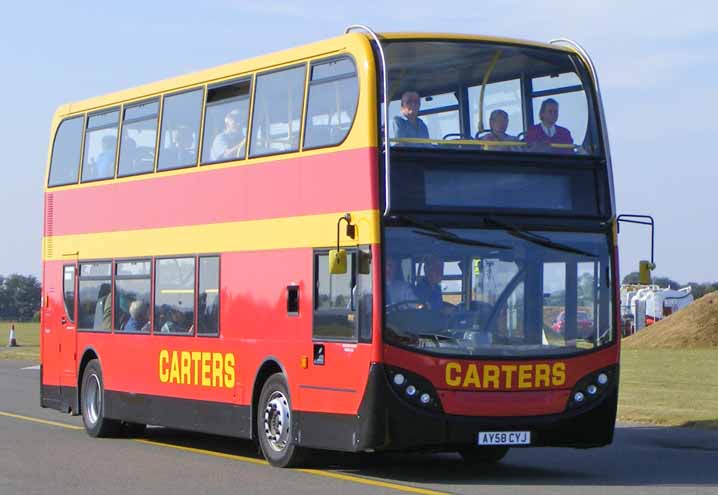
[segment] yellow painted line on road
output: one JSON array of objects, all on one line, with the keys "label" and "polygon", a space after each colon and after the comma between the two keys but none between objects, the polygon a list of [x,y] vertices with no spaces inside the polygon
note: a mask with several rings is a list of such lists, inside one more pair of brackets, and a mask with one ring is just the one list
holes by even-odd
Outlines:
[{"label": "yellow painted line on road", "polygon": [[[451,495],[446,492],[443,492],[376,480],[355,476],[314,469],[296,469],[296,471],[311,475],[340,480],[370,486],[383,488],[406,493],[412,493],[422,495]],[[268,461],[249,457],[182,446],[142,439],[133,439],[133,441],[144,444],[184,451],[192,453],[254,464],[268,466]],[[0,411],[1,416],[75,430],[83,430],[83,427],[26,416]]]},{"label": "yellow painted line on road", "polygon": [[216,457],[261,465],[268,465],[267,461],[244,456],[235,455],[188,447],[142,439],[133,439],[137,442],[150,445],[170,448],[183,451]]},{"label": "yellow painted line on road", "polygon": [[2,416],[33,422],[75,430],[80,430],[84,429],[83,427],[52,421],[20,415],[6,412],[0,410],[0,416]]},{"label": "yellow painted line on road", "polygon": [[[294,469],[296,471],[311,475],[341,480],[354,483],[384,488],[407,493],[413,493],[423,495],[451,495],[446,492],[442,492],[404,485],[374,480],[355,476],[320,470],[312,469]],[[180,450],[198,454],[205,455],[255,464],[260,465],[268,465],[267,461],[244,456],[223,453],[200,449],[141,439],[135,439],[135,441],[146,444]]]},{"label": "yellow painted line on road", "polygon": [[310,469],[296,469],[298,471],[313,475],[343,480],[366,485],[385,488],[397,491],[426,495],[450,495],[449,493],[415,487],[411,486],[392,483],[380,481],[332,472]]}]

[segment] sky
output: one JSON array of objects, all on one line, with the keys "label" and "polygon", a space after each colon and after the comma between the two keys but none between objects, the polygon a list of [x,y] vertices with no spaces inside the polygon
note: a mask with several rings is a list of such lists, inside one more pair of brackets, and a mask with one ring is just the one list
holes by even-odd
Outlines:
[{"label": "sky", "polygon": [[[564,36],[578,41],[589,52],[598,70],[611,146],[618,213],[651,214],[656,220],[655,247],[656,275],[667,276],[682,283],[718,281],[716,213],[718,209],[718,164],[715,132],[718,109],[718,3],[706,1],[669,2],[604,0],[600,2],[532,1],[494,1],[489,4],[472,1],[325,1],[301,2],[282,0],[267,2],[232,1],[68,2],[11,2],[3,7],[4,26],[0,32],[0,59],[5,77],[0,78],[0,94],[5,94],[0,121],[0,144],[5,156],[0,163],[0,274],[40,274],[44,169],[46,165],[50,120],[58,105],[338,35],[350,24],[365,24],[377,31],[419,31],[494,35],[541,41]],[[624,225],[619,236],[621,276],[637,269],[638,261],[650,257],[650,230],[644,227]]]}]

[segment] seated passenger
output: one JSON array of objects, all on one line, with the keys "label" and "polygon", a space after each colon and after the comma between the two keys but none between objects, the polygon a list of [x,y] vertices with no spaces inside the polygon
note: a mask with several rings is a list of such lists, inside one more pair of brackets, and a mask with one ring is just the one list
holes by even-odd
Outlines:
[{"label": "seated passenger", "polygon": [[243,132],[239,125],[240,111],[235,109],[227,113],[224,120],[225,127],[223,131],[214,138],[210,152],[210,157],[212,161],[220,161],[241,158],[243,155],[245,141]]},{"label": "seated passenger", "polygon": [[443,277],[444,263],[437,256],[429,255],[424,262],[424,276],[417,284],[415,288],[415,292],[419,299],[426,303],[431,310],[436,311],[443,311],[444,305],[440,283]]},{"label": "seated passenger", "polygon": [[147,316],[147,306],[142,301],[134,300],[129,307],[129,311],[130,317],[124,326],[124,331],[147,331],[149,323]]},{"label": "seated passenger", "polygon": [[196,162],[196,150],[194,142],[194,138],[191,130],[186,125],[181,125],[171,131],[171,147],[168,151],[168,155],[171,156],[171,163],[178,165],[188,165]]},{"label": "seated passenger", "polygon": [[396,138],[429,138],[429,134],[427,126],[418,116],[420,108],[420,98],[418,93],[414,91],[408,91],[403,93],[401,100],[401,116],[394,117],[393,124],[393,136]]},{"label": "seated passenger", "polygon": [[550,144],[573,144],[573,140],[569,130],[556,124],[559,114],[559,103],[551,97],[542,102],[540,109],[539,116],[541,123],[531,126],[526,133],[526,141],[528,144],[529,150],[534,151],[571,153],[572,149],[560,148],[552,148]]},{"label": "seated passenger", "polygon": [[[509,116],[504,110],[499,109],[492,111],[489,122],[490,132],[479,137],[482,141],[494,141],[498,142],[505,141],[510,141],[517,142],[519,138],[506,133],[509,121]],[[484,145],[484,149],[488,151],[517,151],[521,149],[517,146],[503,145]]]},{"label": "seated passenger", "polygon": [[389,256],[386,261],[385,283],[384,294],[384,302],[386,306],[406,301],[417,301],[418,299],[411,287],[404,279],[400,267],[400,262],[393,257]]},{"label": "seated passenger", "polygon": [[105,178],[114,177],[114,166],[116,146],[116,137],[112,135],[104,135],[101,141],[102,145],[102,149],[94,161],[94,170],[91,179]]}]

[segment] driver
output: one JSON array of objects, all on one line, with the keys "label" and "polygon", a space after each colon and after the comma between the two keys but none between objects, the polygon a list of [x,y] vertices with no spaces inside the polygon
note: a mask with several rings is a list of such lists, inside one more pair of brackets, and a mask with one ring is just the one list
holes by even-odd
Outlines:
[{"label": "driver", "polygon": [[424,277],[416,284],[415,292],[419,299],[425,302],[432,311],[442,311],[444,304],[440,283],[443,277],[444,263],[437,257],[433,255],[429,255],[424,262]]},{"label": "driver", "polygon": [[405,301],[415,301],[418,299],[411,287],[410,284],[405,281],[401,272],[399,260],[392,256],[388,256],[385,265],[385,284],[384,297],[386,306],[399,303]]}]

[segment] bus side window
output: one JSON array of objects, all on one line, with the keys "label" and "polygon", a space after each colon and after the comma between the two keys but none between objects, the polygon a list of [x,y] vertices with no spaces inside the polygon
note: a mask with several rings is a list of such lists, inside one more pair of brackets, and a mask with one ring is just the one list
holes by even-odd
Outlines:
[{"label": "bus side window", "polygon": [[204,125],[202,153],[202,164],[244,159],[246,150],[246,143],[251,87],[251,80],[247,79],[241,81],[208,88]]},{"label": "bus side window", "polygon": [[281,153],[298,150],[305,79],[306,64],[293,68],[257,75],[256,82],[252,126],[250,153],[251,157]]},{"label": "bus side window", "polygon": [[82,173],[82,182],[113,178],[115,174],[115,163],[117,144],[117,137],[120,112],[118,108],[88,116],[85,140],[85,146]]},{"label": "bus side window", "polygon": [[164,97],[160,138],[160,146],[157,170],[160,171],[186,167],[196,165],[199,137],[203,92],[203,88]]},{"label": "bus side window", "polygon": [[220,260],[219,256],[201,256],[199,259],[199,274],[197,316],[198,326],[197,333],[200,335],[219,335],[219,315],[220,299],[219,286]]},{"label": "bus side window", "polygon": [[112,327],[112,284],[111,265],[108,261],[103,263],[84,263],[80,265],[78,304],[78,330],[110,331]]},{"label": "bus side window", "polygon": [[304,148],[312,148],[335,145],[341,143],[351,128],[356,112],[358,97],[358,85],[356,69],[351,59],[347,57],[314,64],[311,68],[311,79],[309,85],[307,113],[305,124]]},{"label": "bus side window", "polygon": [[313,333],[313,339],[346,340],[357,340],[357,326],[352,295],[356,296],[356,251],[347,251],[347,271],[343,274],[330,274],[328,263],[329,256],[327,252],[315,254],[314,324]]},{"label": "bus side window", "polygon": [[76,183],[78,179],[78,174],[80,162],[81,150],[82,133],[84,118],[81,116],[74,118],[63,120],[58,128],[54,141],[50,169],[49,182],[48,186],[56,186]]},{"label": "bus side window", "polygon": [[154,324],[154,332],[164,334],[194,334],[195,298],[195,258],[169,258],[156,260],[155,279]]},{"label": "bus side window", "polygon": [[125,106],[123,110],[123,120],[121,133],[119,163],[118,168],[118,176],[124,176],[152,172],[154,168],[158,116],[159,112],[159,99],[154,99],[129,106]]}]

